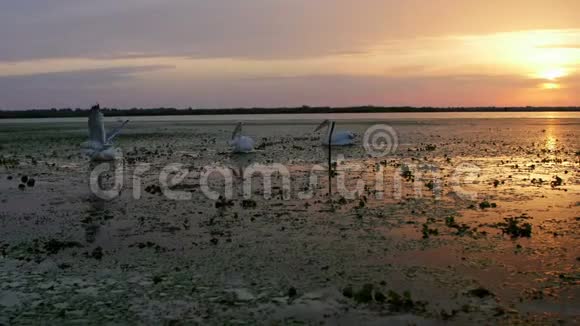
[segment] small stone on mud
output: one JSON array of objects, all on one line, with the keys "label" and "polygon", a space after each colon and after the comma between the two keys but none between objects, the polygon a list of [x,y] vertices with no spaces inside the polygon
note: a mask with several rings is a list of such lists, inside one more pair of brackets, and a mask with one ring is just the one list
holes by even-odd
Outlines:
[{"label": "small stone on mud", "polygon": [[27,183],[28,179],[29,179],[28,176],[25,175],[21,177],[21,182],[23,183]]},{"label": "small stone on mud", "polygon": [[23,190],[24,190],[26,186],[23,184],[19,184],[18,189]]},{"label": "small stone on mud", "polygon": [[26,182],[26,185],[29,187],[34,187],[35,185],[35,179],[31,178]]},{"label": "small stone on mud", "polygon": [[211,244],[216,245],[217,245],[219,241],[217,238],[213,238],[210,240]]}]

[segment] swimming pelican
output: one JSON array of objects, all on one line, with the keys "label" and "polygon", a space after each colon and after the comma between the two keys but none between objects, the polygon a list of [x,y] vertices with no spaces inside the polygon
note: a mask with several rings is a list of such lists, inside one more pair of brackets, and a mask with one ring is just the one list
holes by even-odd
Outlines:
[{"label": "swimming pelican", "polygon": [[231,139],[229,143],[234,153],[248,153],[253,151],[255,142],[251,137],[241,135],[243,123],[239,121],[234,130]]},{"label": "swimming pelican", "polygon": [[332,140],[330,137],[331,130],[334,130],[335,122],[330,120],[324,120],[315,130],[315,133],[327,126],[327,133],[322,141],[323,145],[328,145],[330,140],[330,145],[334,146],[338,146],[353,145],[355,136],[351,131],[334,131],[332,135]]},{"label": "swimming pelican", "polygon": [[116,148],[114,148],[112,142],[120,133],[121,129],[130,121],[128,120],[124,121],[119,127],[115,129],[108,135],[106,134],[104,125],[103,116],[99,104],[92,107],[91,108],[88,121],[89,133],[89,141],[82,144],[83,152],[89,156],[92,161],[110,161],[116,159]]}]

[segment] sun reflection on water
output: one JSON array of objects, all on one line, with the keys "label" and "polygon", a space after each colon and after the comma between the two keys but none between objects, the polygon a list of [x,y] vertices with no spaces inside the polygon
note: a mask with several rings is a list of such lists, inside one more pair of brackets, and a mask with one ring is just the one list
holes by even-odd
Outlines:
[{"label": "sun reflection on water", "polygon": [[551,151],[555,151],[557,147],[557,139],[555,135],[555,127],[554,125],[550,125],[545,131],[545,141],[544,146],[546,150]]}]

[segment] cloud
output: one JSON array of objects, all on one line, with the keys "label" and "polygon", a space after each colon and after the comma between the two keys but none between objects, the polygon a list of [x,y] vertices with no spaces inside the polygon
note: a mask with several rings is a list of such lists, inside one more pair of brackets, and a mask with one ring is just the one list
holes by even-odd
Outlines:
[{"label": "cloud", "polygon": [[[459,104],[478,105],[524,102],[526,97],[515,98],[509,94],[535,87],[529,77],[556,66],[571,72],[579,54],[575,49],[580,31],[580,2],[576,0],[549,2],[542,0],[490,0],[486,2],[450,0],[431,1],[417,0],[367,0],[361,3],[350,0],[210,0],[108,0],[92,1],[64,0],[0,1],[0,75],[9,76],[0,78],[0,105],[21,108],[36,106],[75,106],[98,99],[119,106],[271,106],[303,104],[322,105],[390,104],[427,105]],[[567,45],[567,49],[550,50],[559,45]],[[530,97],[528,104],[541,104]],[[174,65],[171,71],[156,71]],[[578,98],[571,94],[568,101],[574,101]]]},{"label": "cloud", "polygon": [[159,65],[157,66],[118,67],[110,68],[85,70],[61,72],[35,74],[31,75],[0,76],[0,87],[6,87],[13,85],[20,87],[30,88],[41,87],[41,88],[52,87],[56,88],[63,87],[68,87],[75,83],[81,83],[74,86],[92,86],[114,82],[134,78],[135,74],[166,69],[175,68],[167,65]]},{"label": "cloud", "polygon": [[122,88],[118,86],[118,82],[129,82],[136,79],[140,74],[174,68],[164,65],[157,66],[123,67],[61,72],[26,75],[0,76],[0,108],[42,107],[53,106],[68,107],[72,105],[78,105],[89,100],[94,102],[96,98],[117,92],[122,92]]},{"label": "cloud", "polygon": [[576,13],[580,11],[580,3],[576,0],[561,0],[554,4],[541,0],[514,0],[509,2],[493,0],[483,3],[468,1],[446,0],[426,2],[422,0],[369,0],[362,3],[346,0],[248,0],[242,1],[220,0],[126,0],[122,1],[102,0],[97,2],[65,0],[20,0],[1,2],[0,10],[0,61],[19,61],[32,59],[73,57],[94,58],[113,58],[136,54],[143,56],[188,56],[198,58],[211,58],[222,57],[264,59],[298,58],[357,52],[384,41],[435,35],[488,33],[509,30],[523,30],[533,28],[564,28],[579,27]]},{"label": "cloud", "polygon": [[580,49],[580,44],[550,44],[548,45],[544,45],[538,46],[538,48],[551,49]]},{"label": "cloud", "polygon": [[577,94],[565,94],[565,87],[578,86],[577,76],[569,76],[562,80],[563,89],[552,91],[541,90],[540,85],[546,81],[513,75],[496,75],[474,74],[434,76],[422,75],[402,77],[390,76],[314,75],[247,78],[216,78],[208,79],[191,76],[170,84],[150,78],[140,79],[139,74],[142,70],[125,68],[108,71],[97,71],[79,73],[49,74],[31,77],[0,77],[0,97],[4,102],[0,106],[4,108],[63,107],[84,107],[96,101],[112,107],[187,107],[208,108],[231,107],[274,107],[307,105],[332,106],[376,105],[397,106],[401,105],[418,106],[526,106],[533,98],[533,105],[576,105],[580,99]]}]

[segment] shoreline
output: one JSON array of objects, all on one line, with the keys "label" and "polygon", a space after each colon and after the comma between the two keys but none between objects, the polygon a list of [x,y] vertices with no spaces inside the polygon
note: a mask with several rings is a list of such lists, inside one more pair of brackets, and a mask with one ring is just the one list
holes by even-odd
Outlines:
[{"label": "shoreline", "polygon": [[[189,108],[185,109],[167,108],[138,108],[126,109],[106,108],[102,109],[106,116],[177,116],[192,115],[196,116],[211,115],[249,115],[272,114],[330,114],[353,113],[454,113],[487,112],[493,113],[498,112],[580,112],[580,107],[476,107],[462,108],[458,107],[452,108],[424,107],[375,107],[371,106],[351,107],[306,107],[274,108],[233,108],[211,109],[195,109]],[[87,115],[88,109],[67,109],[47,109],[16,111],[12,111],[0,110],[0,119],[54,118],[83,117]]]}]

